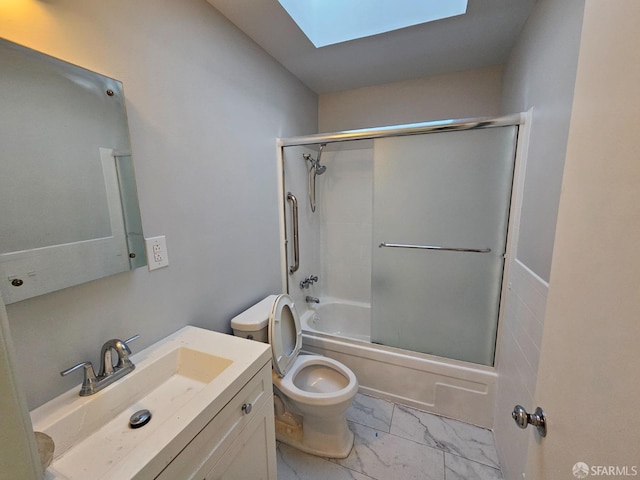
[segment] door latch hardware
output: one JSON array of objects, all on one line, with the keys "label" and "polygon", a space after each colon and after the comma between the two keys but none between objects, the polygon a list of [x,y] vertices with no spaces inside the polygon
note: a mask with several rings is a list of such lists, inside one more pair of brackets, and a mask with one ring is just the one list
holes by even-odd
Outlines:
[{"label": "door latch hardware", "polygon": [[520,428],[525,429],[530,424],[536,427],[540,436],[545,437],[547,432],[546,425],[546,418],[543,411],[540,407],[537,407],[534,413],[530,414],[520,405],[516,405],[512,413],[512,417],[518,426]]}]

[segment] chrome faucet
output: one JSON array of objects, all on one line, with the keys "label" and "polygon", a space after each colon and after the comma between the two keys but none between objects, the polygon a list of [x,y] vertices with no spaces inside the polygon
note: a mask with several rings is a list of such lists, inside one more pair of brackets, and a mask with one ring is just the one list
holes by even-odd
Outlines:
[{"label": "chrome faucet", "polygon": [[306,295],[305,301],[308,303],[314,303],[319,304],[320,302],[320,301],[317,297],[307,296]]},{"label": "chrome faucet", "polygon": [[[101,365],[99,377],[106,377],[114,374],[122,369],[130,368],[131,370],[135,368],[129,357],[131,351],[126,342],[132,341],[134,337],[126,341],[122,341],[117,339],[112,339],[108,341],[102,346],[100,358],[101,360]],[[117,353],[117,363],[113,365],[113,352]]]},{"label": "chrome faucet", "polygon": [[[131,351],[127,344],[140,337],[136,335],[124,341],[116,339],[112,339],[106,342],[101,349],[101,363],[100,372],[97,376],[91,362],[83,362],[59,373],[61,376],[65,376],[74,371],[83,368],[84,373],[83,382],[79,394],[81,396],[88,396],[96,393],[112,383],[126,375],[136,368],[129,358]],[[117,356],[117,363],[114,365],[113,351]]]}]

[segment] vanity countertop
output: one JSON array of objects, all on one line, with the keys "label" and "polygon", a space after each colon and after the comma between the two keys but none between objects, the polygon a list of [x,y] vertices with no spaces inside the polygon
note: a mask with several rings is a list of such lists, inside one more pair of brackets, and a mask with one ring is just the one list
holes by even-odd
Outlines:
[{"label": "vanity countertop", "polygon": [[[111,479],[154,478],[271,358],[269,345],[195,327],[187,326],[153,345],[130,357],[136,367],[131,373],[93,395],[85,397],[78,396],[79,387],[70,390],[32,411],[31,416],[34,430],[46,433],[52,437],[56,445],[53,462],[45,473],[45,479]],[[128,425],[131,414],[143,409],[150,410],[152,417],[146,426],[134,429]]]}]

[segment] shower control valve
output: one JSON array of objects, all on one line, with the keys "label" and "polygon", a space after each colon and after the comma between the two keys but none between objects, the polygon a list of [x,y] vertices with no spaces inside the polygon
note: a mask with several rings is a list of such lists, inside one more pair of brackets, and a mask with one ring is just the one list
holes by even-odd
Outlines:
[{"label": "shower control valve", "polygon": [[310,285],[318,281],[318,276],[314,275],[310,275],[303,280],[299,283],[301,289],[308,289]]}]

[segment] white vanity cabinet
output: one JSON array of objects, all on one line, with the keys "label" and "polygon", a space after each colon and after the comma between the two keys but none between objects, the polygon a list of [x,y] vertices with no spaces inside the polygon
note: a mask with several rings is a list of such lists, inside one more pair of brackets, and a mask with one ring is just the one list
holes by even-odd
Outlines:
[{"label": "white vanity cabinet", "polygon": [[[137,368],[93,395],[79,396],[77,386],[31,412],[33,428],[54,438],[55,446],[53,462],[45,471],[45,480],[163,480],[207,479],[276,480],[276,460],[270,348],[267,344],[195,327],[187,326],[130,357]],[[130,418],[142,409],[152,413],[151,421],[139,428],[130,428]]]},{"label": "white vanity cabinet", "polygon": [[228,480],[276,480],[276,462],[271,363],[269,362],[260,369],[219,412],[186,446],[156,478],[162,480],[190,479],[199,480],[223,479]]}]

